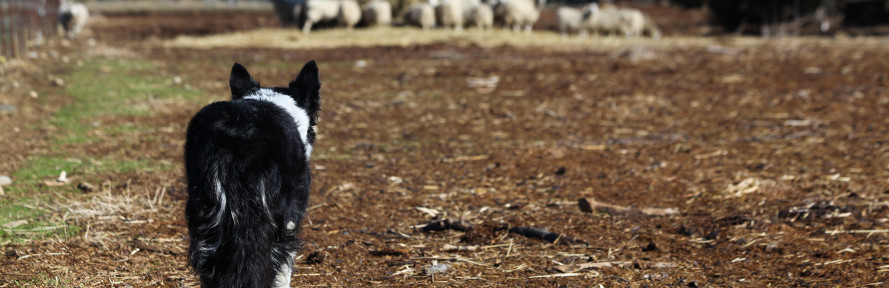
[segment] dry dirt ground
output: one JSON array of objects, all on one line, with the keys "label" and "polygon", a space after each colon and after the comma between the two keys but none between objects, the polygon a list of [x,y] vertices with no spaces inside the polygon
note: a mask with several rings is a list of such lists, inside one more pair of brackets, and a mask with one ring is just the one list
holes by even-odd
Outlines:
[{"label": "dry dirt ground", "polygon": [[[104,141],[66,151],[45,151],[51,129],[40,121],[69,101],[61,88],[43,88],[50,99],[0,119],[3,128],[19,127],[16,132],[2,131],[8,155],[63,153],[85,158],[115,153],[172,162],[174,169],[88,175],[93,179],[107,179],[107,184],[91,193],[58,195],[68,200],[41,204],[48,217],[61,217],[82,230],[71,237],[50,237],[7,242],[0,247],[0,287],[30,286],[137,287],[192,287],[198,285],[186,266],[186,228],[182,213],[185,199],[181,157],[186,122],[204,103],[226,99],[228,70],[234,60],[245,64],[265,85],[283,85],[307,60],[316,59],[321,66],[323,110],[312,164],[314,179],[308,220],[304,225],[305,247],[296,262],[293,286],[336,286],[607,287],[811,287],[884,286],[889,281],[889,117],[889,52],[887,39],[789,39],[774,41],[726,38],[627,42],[622,45],[582,48],[494,46],[470,43],[312,49],[228,48],[196,49],[162,44],[177,34],[201,35],[274,25],[262,11],[244,15],[191,12],[184,14],[107,14],[91,28],[96,47],[81,40],[62,50],[75,60],[60,66],[38,61],[31,85],[42,88],[48,74],[64,75],[78,68],[75,61],[102,58],[151,61],[159,68],[150,74],[177,77],[204,95],[199,104],[174,103],[146,116],[101,121],[133,121],[153,127],[134,141]],[[521,233],[531,226],[557,233],[541,239]],[[5,157],[5,170],[19,167],[26,157]],[[581,212],[580,198],[604,205]]]}]

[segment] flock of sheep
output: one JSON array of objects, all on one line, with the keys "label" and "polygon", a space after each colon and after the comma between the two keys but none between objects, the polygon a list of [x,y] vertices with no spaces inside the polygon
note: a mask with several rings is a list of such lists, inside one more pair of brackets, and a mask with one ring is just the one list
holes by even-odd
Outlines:
[{"label": "flock of sheep", "polygon": [[[465,27],[475,26],[480,30],[488,30],[493,28],[495,24],[517,32],[521,30],[530,33],[533,26],[538,20],[546,0],[424,0],[429,2],[415,3],[407,7],[403,14],[404,24],[419,27],[425,30],[437,27],[450,28],[460,32]],[[360,23],[367,26],[392,26],[394,12],[391,3],[385,0],[372,0],[360,7],[356,0],[306,0],[302,2],[290,2],[294,5],[279,5],[295,0],[274,0],[277,13],[282,20],[291,19],[301,25],[304,33],[309,33],[317,23],[330,23],[351,29]],[[579,9],[568,7],[558,7],[557,14],[559,31],[563,37],[573,34],[585,37],[591,34],[620,35],[630,38],[648,36],[656,39],[660,38],[661,33],[653,21],[637,9],[621,8],[608,4],[601,7],[594,2]],[[68,38],[73,38],[82,30],[90,14],[84,5],[60,0],[59,21]]]},{"label": "flock of sheep", "polygon": [[636,9],[628,8],[619,8],[613,5],[606,5],[600,8],[597,3],[591,3],[582,9],[578,9],[567,7],[560,7],[557,12],[558,23],[560,32],[564,37],[571,33],[577,33],[582,36],[586,36],[590,34],[623,35],[628,38],[642,37],[646,35],[656,39],[660,39],[661,33],[654,22],[640,11]]},{"label": "flock of sheep", "polygon": [[[479,0],[431,0],[427,2],[414,4],[409,6],[403,14],[404,24],[427,29],[437,27],[452,28],[458,31],[462,30],[464,26],[473,26],[483,30],[491,29],[496,21],[516,30],[523,28],[528,32],[539,17],[539,11],[543,4],[543,0],[494,0],[483,2]],[[308,33],[316,24],[324,22],[331,23],[350,29],[360,23],[367,26],[387,26],[392,24],[393,6],[386,0],[374,0],[365,4],[361,8],[356,0],[307,0],[306,2],[296,5],[293,10],[293,17],[302,26],[303,32]]]},{"label": "flock of sheep", "polygon": [[[547,0],[425,0],[429,2],[415,3],[409,6],[401,13],[405,25],[420,27],[425,30],[437,27],[462,31],[464,27],[476,27],[480,30],[490,30],[496,25],[518,32],[522,30],[529,34],[540,17],[540,12]],[[608,4],[601,7],[595,2],[580,9],[560,6],[557,13],[559,30],[563,37],[574,34],[584,37],[591,34],[620,35],[630,38],[648,36],[659,39],[661,33],[655,24],[639,10],[628,8],[621,8]],[[360,24],[367,26],[388,26],[393,24],[393,7],[387,0],[373,0],[360,6],[356,0],[307,0],[292,6],[281,6],[288,11],[278,11],[280,17],[283,13],[297,24],[302,26],[302,31],[307,34],[320,23],[327,23],[350,29]]]},{"label": "flock of sheep", "polygon": [[[517,32],[521,30],[530,33],[533,26],[538,20],[546,0],[425,0],[429,2],[415,3],[409,6],[403,14],[404,24],[419,27],[425,30],[437,27],[450,28],[460,31],[466,26],[473,26],[481,30],[493,29],[495,23],[503,27]],[[314,25],[321,23],[330,23],[351,29],[360,23],[367,26],[392,26],[394,12],[391,3],[385,0],[372,0],[360,7],[356,0],[307,0],[289,5],[278,5],[294,0],[274,0],[278,15],[301,24],[304,33],[309,33]],[[573,34],[585,37],[591,34],[622,35],[628,38],[648,36],[656,39],[660,38],[661,33],[654,22],[637,9],[621,8],[608,4],[601,7],[594,2],[579,9],[568,7],[558,7],[557,14],[559,31],[563,37]],[[74,38],[83,28],[89,16],[87,8],[82,4],[60,0],[59,21],[67,38]]]}]

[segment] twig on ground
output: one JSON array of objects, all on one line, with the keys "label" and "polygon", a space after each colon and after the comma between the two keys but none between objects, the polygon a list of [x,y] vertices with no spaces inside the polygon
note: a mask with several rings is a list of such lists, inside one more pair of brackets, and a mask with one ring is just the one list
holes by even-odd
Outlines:
[{"label": "twig on ground", "polygon": [[610,214],[621,214],[655,216],[664,216],[678,214],[679,210],[675,208],[638,208],[628,207],[611,204],[600,202],[590,198],[582,198],[578,200],[578,206],[581,211],[584,212],[590,213],[594,211],[598,211]]},{"label": "twig on ground", "polygon": [[620,268],[628,268],[651,269],[667,269],[676,267],[675,263],[663,262],[648,263],[646,262],[620,261],[609,261],[607,262],[602,262],[586,263],[552,266],[557,271],[567,273],[593,269],[596,270],[606,268],[611,268],[615,267]]},{"label": "twig on ground", "polygon": [[540,278],[549,278],[570,277],[582,276],[587,277],[598,277],[601,275],[597,272],[595,273],[566,273],[554,274],[546,275],[532,276],[528,277],[529,279]]},{"label": "twig on ground", "polygon": [[584,241],[565,236],[563,234],[551,232],[544,228],[534,227],[517,227],[509,229],[509,233],[515,233],[526,237],[539,239],[555,244],[562,244],[585,243]]}]

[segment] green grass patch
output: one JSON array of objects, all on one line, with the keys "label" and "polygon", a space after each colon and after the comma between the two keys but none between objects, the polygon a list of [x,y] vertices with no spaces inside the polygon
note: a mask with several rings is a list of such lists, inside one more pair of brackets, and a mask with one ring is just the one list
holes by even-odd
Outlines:
[{"label": "green grass patch", "polygon": [[55,179],[63,170],[67,173],[69,178],[78,178],[87,177],[91,175],[109,172],[114,173],[124,173],[134,171],[154,170],[164,168],[160,162],[146,160],[132,159],[91,159],[44,157],[33,157],[28,160],[24,166],[13,174],[18,181],[22,181],[26,184],[33,182],[49,179]]},{"label": "green grass patch", "polygon": [[104,132],[120,132],[120,126],[104,126],[99,120],[117,116],[148,116],[158,109],[163,109],[163,104],[175,101],[196,102],[202,94],[198,91],[189,90],[172,83],[170,79],[158,77],[154,75],[160,68],[153,62],[129,60],[94,60],[85,63],[69,76],[66,92],[74,98],[74,102],[61,110],[50,121],[63,136],[57,140],[62,144],[70,144],[91,143],[99,140],[91,132],[97,130]]},{"label": "green grass patch", "polygon": [[[66,237],[78,233],[82,228],[61,223],[59,215],[47,208],[47,203],[64,203],[80,195],[75,186],[82,181],[97,184],[110,174],[128,173],[135,171],[162,171],[171,169],[171,162],[163,159],[139,159],[127,158],[126,153],[110,153],[102,155],[76,155],[70,151],[89,151],[88,146],[100,144],[110,147],[125,146],[134,141],[156,141],[152,134],[157,128],[138,124],[140,117],[151,117],[155,111],[166,108],[166,104],[178,102],[192,103],[201,101],[202,92],[185,89],[173,83],[169,77],[158,76],[156,71],[161,71],[158,64],[145,61],[128,60],[90,59],[67,76],[65,91],[73,100],[44,123],[35,125],[29,129],[51,126],[53,133],[48,152],[30,156],[20,168],[12,173],[13,185],[5,187],[6,197],[0,198],[0,227],[6,224],[26,220],[26,224],[0,229],[0,243],[16,242],[45,237]],[[70,184],[59,186],[48,186],[43,182],[55,180],[63,170],[71,180]],[[41,283],[55,285],[50,282]]]},{"label": "green grass patch", "polygon": [[[41,236],[56,235],[65,237],[78,233],[82,228],[53,222],[45,217],[49,212],[42,203],[57,203],[67,201],[67,196],[76,193],[76,183],[82,181],[97,183],[103,180],[95,178],[99,175],[111,173],[124,173],[136,171],[149,171],[170,168],[159,162],[143,160],[117,160],[113,159],[85,160],[71,158],[31,157],[24,166],[13,174],[13,178],[17,180],[16,185],[10,186],[7,190],[7,196],[0,204],[0,227],[5,224],[22,220],[28,220],[26,224],[7,229],[0,229],[0,240],[16,240],[8,238],[20,238],[26,239]],[[62,171],[66,172],[68,178],[72,179],[70,184],[59,186],[46,186],[43,181],[51,181],[57,178]]]},{"label": "green grass patch", "polygon": [[29,280],[15,280],[12,282],[15,287],[73,287],[73,281],[69,279],[60,277],[59,275],[51,275],[44,272],[41,272]]}]

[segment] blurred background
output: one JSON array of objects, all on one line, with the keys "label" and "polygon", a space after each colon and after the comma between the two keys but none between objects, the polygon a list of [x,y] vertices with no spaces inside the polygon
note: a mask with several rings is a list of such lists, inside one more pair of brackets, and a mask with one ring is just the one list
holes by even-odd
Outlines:
[{"label": "blurred background", "polygon": [[[540,20],[533,25],[538,29],[558,31],[557,7],[565,6],[582,8],[586,4],[597,2],[637,8],[654,21],[666,35],[679,36],[714,36],[732,34],[772,37],[810,35],[884,35],[889,32],[889,0],[749,0],[731,1],[709,0],[626,0],[606,1],[556,0],[546,2],[541,11]],[[237,22],[204,20],[210,18],[226,17],[232,13],[221,12],[196,18],[192,25],[165,23],[161,20],[142,24],[162,38],[180,34],[197,35],[261,27],[290,26],[302,27],[300,8],[305,0],[180,0],[176,1],[118,0],[88,0],[83,2],[94,13],[107,17],[130,16],[134,13],[183,12],[204,9],[222,11],[249,11],[252,18]],[[55,35],[58,25],[59,0],[3,0],[0,5],[0,52],[7,57],[24,54],[29,43],[39,44],[47,37]],[[393,25],[404,25],[403,17],[410,5],[423,1],[418,0],[387,0],[391,5],[391,12],[394,17]],[[270,13],[275,13],[278,22],[271,21]],[[358,0],[358,5],[364,5],[371,0]],[[136,37],[146,35],[130,35]]]}]

